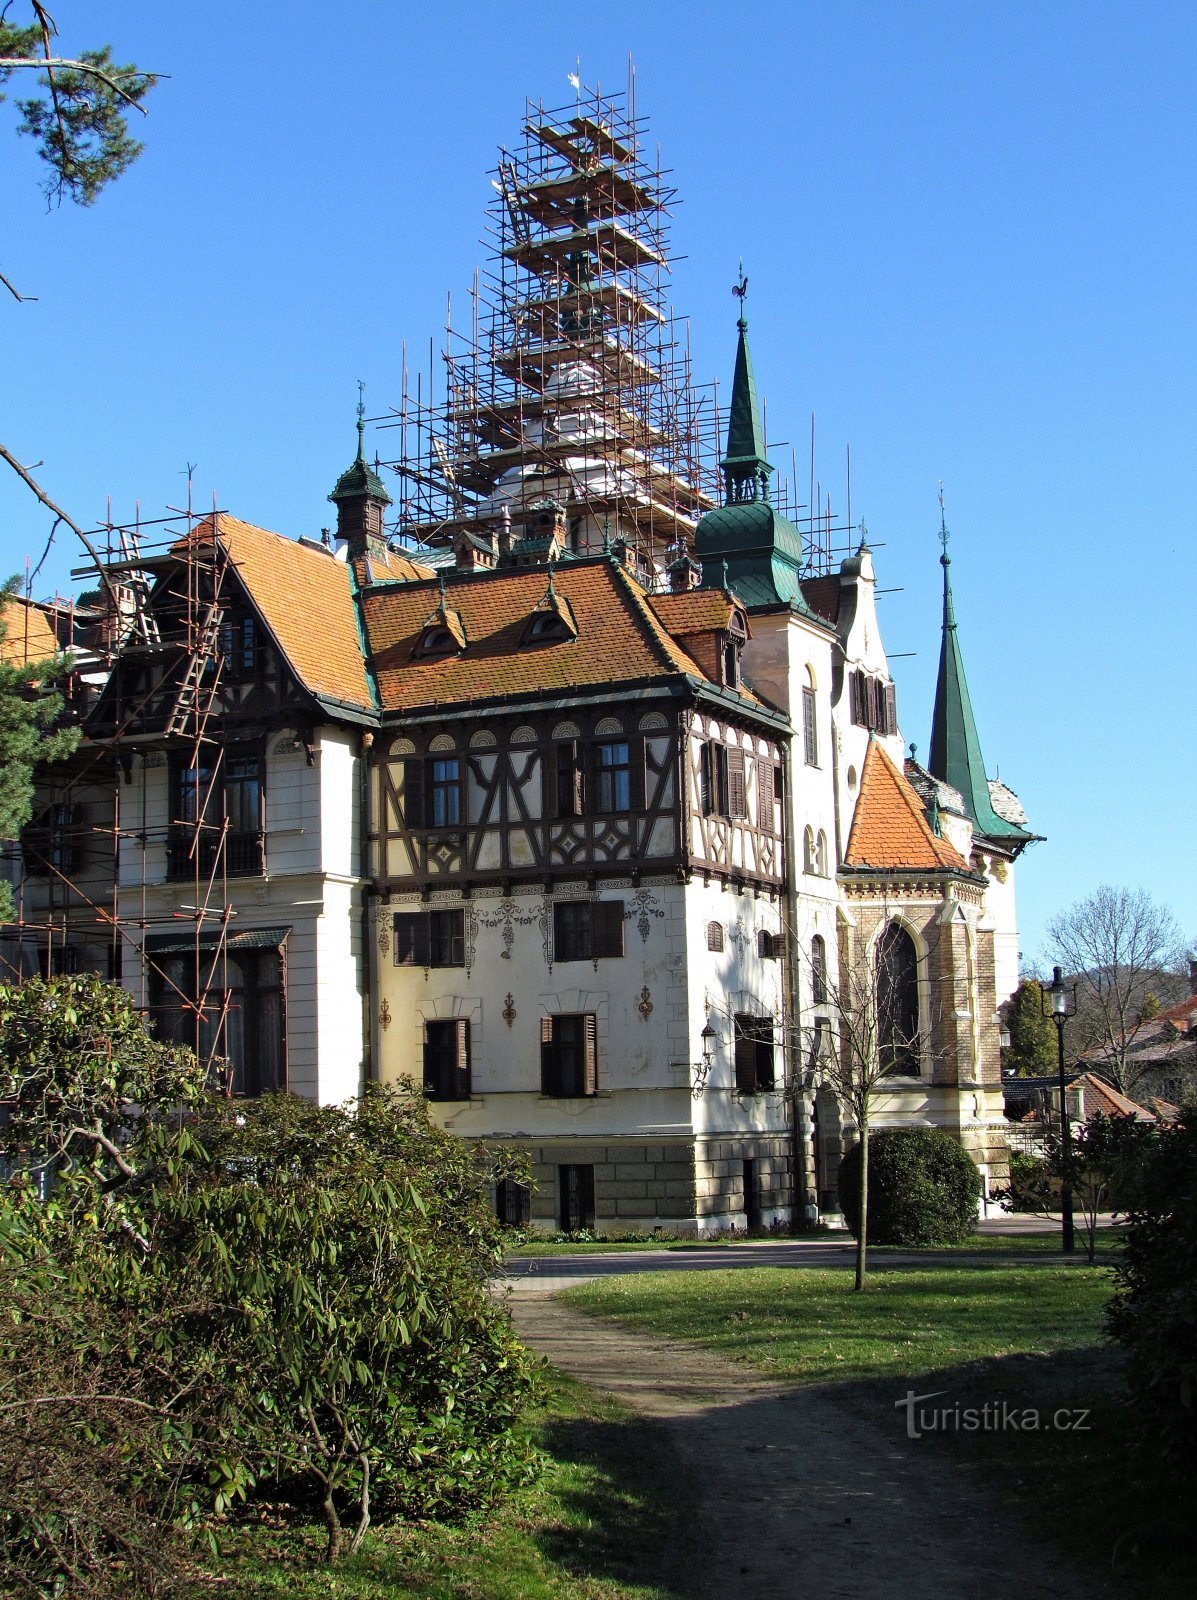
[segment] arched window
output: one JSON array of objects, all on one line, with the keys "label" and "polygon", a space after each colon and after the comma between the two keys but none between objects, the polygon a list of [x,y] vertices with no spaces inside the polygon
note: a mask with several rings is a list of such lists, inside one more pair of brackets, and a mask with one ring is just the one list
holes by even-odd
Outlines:
[{"label": "arched window", "polygon": [[804,829],[803,842],[803,869],[805,873],[812,874],[816,873],[815,842],[813,829],[809,825]]},{"label": "arched window", "polygon": [[829,876],[828,843],[826,832],[820,830],[817,839],[815,857],[815,871],[820,876]]},{"label": "arched window", "polygon": [[915,1077],[919,1072],[919,1005],[917,952],[911,935],[898,922],[890,922],[877,942],[875,960],[878,1053],[882,1072]]},{"label": "arched window", "polygon": [[724,950],[724,932],[723,925],[717,921],[711,921],[707,927],[707,946],[709,951],[720,952]]},{"label": "arched window", "polygon": [[816,934],[812,937],[810,959],[811,965],[812,1001],[815,1006],[827,1003],[827,978],[825,941],[821,935]]},{"label": "arched window", "polygon": [[801,691],[802,709],[804,760],[806,765],[818,766],[818,748],[815,682],[813,670],[807,664],[806,671],[806,683]]}]

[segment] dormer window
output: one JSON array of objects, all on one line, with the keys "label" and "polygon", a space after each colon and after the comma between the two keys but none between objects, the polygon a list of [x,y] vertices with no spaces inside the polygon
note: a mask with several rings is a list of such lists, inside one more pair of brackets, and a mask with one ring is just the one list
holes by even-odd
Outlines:
[{"label": "dormer window", "polygon": [[466,633],[460,613],[447,607],[442,592],[441,604],[425,623],[418,637],[412,653],[414,658],[424,658],[444,656],[466,649]]},{"label": "dormer window", "polygon": [[741,613],[733,610],[728,622],[728,626],[722,637],[721,661],[723,685],[730,688],[739,688],[741,681],[741,655],[747,636],[747,629]]},{"label": "dormer window", "polygon": [[529,620],[521,642],[526,643],[546,644],[560,642],[576,637],[576,630],[572,629],[564,617],[556,613],[547,611],[537,611]]}]

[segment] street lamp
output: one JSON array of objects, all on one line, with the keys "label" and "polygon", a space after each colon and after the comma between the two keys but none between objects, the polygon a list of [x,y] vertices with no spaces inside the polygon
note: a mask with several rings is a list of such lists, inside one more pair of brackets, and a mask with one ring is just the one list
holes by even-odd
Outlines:
[{"label": "street lamp", "polygon": [[1053,980],[1043,993],[1050,998],[1050,1014],[1057,1030],[1062,1163],[1061,1171],[1062,1245],[1064,1253],[1071,1254],[1074,1250],[1074,1230],[1071,1177],[1071,1134],[1066,1094],[1064,1033],[1067,1020],[1076,1012],[1075,985],[1072,992],[1071,1002],[1068,988],[1063,981],[1061,968],[1057,965],[1053,970]]}]

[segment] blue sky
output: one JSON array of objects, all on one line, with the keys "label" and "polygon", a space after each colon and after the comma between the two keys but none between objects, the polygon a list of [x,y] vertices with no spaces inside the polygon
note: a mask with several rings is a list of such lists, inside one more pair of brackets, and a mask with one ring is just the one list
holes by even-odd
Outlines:
[{"label": "blue sky", "polygon": [[[1018,792],[1043,843],[1024,857],[1018,887],[1025,958],[1043,954],[1046,919],[1105,880],[1147,887],[1197,935],[1194,856],[1188,837],[1197,754],[1191,722],[1197,485],[1197,230],[1196,9],[1182,4],[816,4],[608,3],[595,8],[342,0],[341,5],[60,0],[64,49],[110,40],[117,56],[170,75],[150,97],[143,159],[89,211],[44,209],[33,151],[11,134],[12,105],[0,109],[0,269],[37,302],[0,302],[0,438],[81,523],[181,505],[191,462],[197,499],[290,534],[315,533],[331,519],[325,495],[352,454],[357,378],[373,412],[398,399],[402,341],[419,353],[444,322],[446,293],[463,304],[476,265],[496,146],[517,136],[525,95],[561,104],[577,56],[587,83],[623,88],[632,52],[639,103],[676,183],[674,306],[690,317],[696,376],[731,377],[736,262],[745,260],[755,367],[773,435],[805,445],[816,412],[819,475],[842,506],[845,445],[852,446],[853,515],[866,519],[878,560],[884,635],[895,661],[902,731],[926,754],[940,629],[937,482],[944,479],[961,638],[986,761]],[[49,523],[13,477],[0,477],[0,565],[14,571],[44,545]],[[65,586],[77,553],[61,535],[37,592]]]}]

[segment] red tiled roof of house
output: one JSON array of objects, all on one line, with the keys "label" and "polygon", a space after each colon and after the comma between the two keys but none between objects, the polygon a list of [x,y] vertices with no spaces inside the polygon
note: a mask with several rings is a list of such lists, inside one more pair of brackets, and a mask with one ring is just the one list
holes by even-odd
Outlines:
[{"label": "red tiled roof of house", "polygon": [[[326,552],[222,513],[218,514],[218,538],[229,555],[250,598],[301,684],[317,697],[367,709],[374,708],[347,565]],[[212,538],[212,517],[201,522],[197,535],[202,543]]]},{"label": "red tiled roof of house", "polygon": [[435,576],[434,568],[422,564],[397,551],[389,549],[382,553],[354,559],[352,563],[356,580],[361,587],[373,582],[400,580],[411,581],[425,579]]},{"label": "red tiled roof of house", "polygon": [[648,601],[658,618],[671,634],[679,638],[692,633],[727,631],[733,611],[741,610],[726,592],[718,589],[693,589],[685,592],[648,595]]},{"label": "red tiled roof of house", "polygon": [[861,775],[860,788],[845,854],[846,867],[902,871],[970,871],[968,863],[947,840],[936,835],[929,825],[917,795],[878,742],[870,739]]},{"label": "red tiled roof of house", "polygon": [[1142,1121],[1156,1121],[1156,1115],[1152,1110],[1133,1101],[1092,1073],[1084,1073],[1069,1082],[1069,1090],[1082,1090],[1085,1120],[1099,1114],[1111,1117],[1130,1117]]},{"label": "red tiled roof of house", "polygon": [[51,658],[59,652],[59,644],[49,613],[45,607],[19,596],[9,596],[5,602],[3,620],[6,631],[0,643],[0,660],[11,666],[21,666]]},{"label": "red tiled roof of house", "polygon": [[[516,568],[470,575],[445,575],[445,605],[460,615],[467,641],[465,650],[446,656],[412,658],[416,643],[440,598],[438,584],[423,582],[366,588],[360,597],[381,700],[385,710],[485,700],[554,690],[565,693],[589,686],[687,675],[704,678],[700,667],[661,623],[643,589],[624,569],[602,558],[559,564],[552,573],[555,592],[569,604],[578,636],[544,644],[523,643],[529,617],[545,595],[550,577],[545,567]],[[746,705],[759,703],[748,694],[740,694]]]}]

